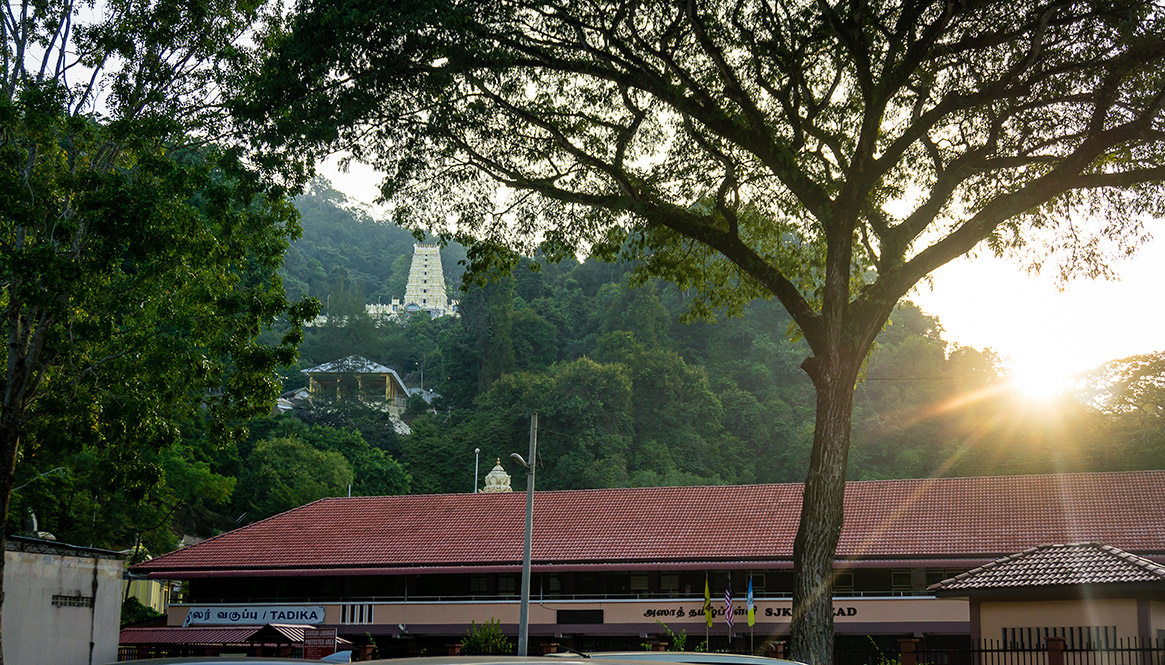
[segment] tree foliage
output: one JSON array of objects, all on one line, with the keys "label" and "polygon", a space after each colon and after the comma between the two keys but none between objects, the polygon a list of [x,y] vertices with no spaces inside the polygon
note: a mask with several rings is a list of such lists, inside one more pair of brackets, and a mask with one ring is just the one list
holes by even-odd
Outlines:
[{"label": "tree foliage", "polygon": [[245,460],[245,467],[240,479],[238,499],[257,512],[253,515],[248,515],[247,519],[260,519],[298,507],[324,497],[344,495],[354,476],[351,466],[340,452],[319,449],[295,437],[277,437],[258,442]]},{"label": "tree foliage", "polygon": [[[17,469],[46,470],[40,459],[91,467],[96,486],[76,498],[125,517],[125,530],[143,532],[173,507],[175,496],[149,496],[167,476],[175,486],[191,482],[222,498],[230,481],[212,478],[183,452],[166,451],[181,442],[181,422],[209,415],[214,441],[230,441],[240,419],[268,410],[278,387],[272,368],[293,361],[300,320],[313,314],[311,305],[290,306],[276,273],[289,240],[297,234],[294,209],[282,190],[250,168],[229,142],[228,124],[216,97],[222,79],[237,73],[235,43],[259,17],[251,2],[140,3],[115,0],[99,4],[12,2],[0,14],[4,35],[0,109],[0,301],[5,339],[0,410],[0,508],[6,518]],[[258,335],[280,315],[288,318],[287,335],[270,343],[259,342]]]},{"label": "tree foliage", "polygon": [[135,597],[131,596],[123,601],[121,608],[121,616],[120,623],[122,627],[150,620],[162,616],[162,614],[150,607],[143,604]]},{"label": "tree foliage", "polygon": [[1127,252],[1140,239],[1143,213],[1158,212],[1164,165],[1162,122],[1165,46],[1160,6],[1149,1],[907,2],[635,2],[361,3],[303,0],[250,88],[256,103],[239,111],[266,124],[266,136],[282,149],[305,152],[348,146],[390,175],[382,190],[407,221],[464,232],[491,244],[530,250],[536,245],[554,259],[585,250],[608,257],[622,250],[641,260],[640,269],[699,291],[694,314],[773,296],[786,308],[812,351],[804,366],[818,392],[814,440],[796,549],[792,654],[815,664],[832,661],[831,568],[841,521],[855,381],[870,347],[898,301],[933,269],[984,244],[996,251],[1034,249],[1033,266],[1050,260],[1065,273],[1101,274],[1110,254]]}]

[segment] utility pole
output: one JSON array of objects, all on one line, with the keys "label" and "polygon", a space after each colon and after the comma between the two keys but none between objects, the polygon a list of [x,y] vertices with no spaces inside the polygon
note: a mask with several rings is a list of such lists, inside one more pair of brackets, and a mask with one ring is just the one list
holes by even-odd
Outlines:
[{"label": "utility pole", "polygon": [[520,621],[518,643],[518,656],[526,656],[528,649],[529,607],[531,579],[532,533],[533,498],[535,487],[535,479],[538,415],[532,412],[530,423],[528,474],[527,481],[525,537],[521,585]]}]

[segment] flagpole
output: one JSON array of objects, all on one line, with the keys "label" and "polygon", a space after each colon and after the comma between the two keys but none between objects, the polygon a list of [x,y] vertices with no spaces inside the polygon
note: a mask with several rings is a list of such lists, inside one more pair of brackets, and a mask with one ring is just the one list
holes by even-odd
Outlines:
[{"label": "flagpole", "polygon": [[710,639],[710,629],[711,623],[708,612],[710,607],[710,598],[708,574],[706,571],[705,580],[705,616],[706,622],[705,648],[707,652],[711,652]]},{"label": "flagpole", "polygon": [[746,610],[747,621],[750,628],[750,653],[755,654],[755,604],[753,590],[753,577],[750,571],[749,577]]},{"label": "flagpole", "polygon": [[728,578],[725,589],[725,616],[727,629],[728,647],[730,652],[733,648],[733,634],[734,614],[731,590],[731,572]]}]

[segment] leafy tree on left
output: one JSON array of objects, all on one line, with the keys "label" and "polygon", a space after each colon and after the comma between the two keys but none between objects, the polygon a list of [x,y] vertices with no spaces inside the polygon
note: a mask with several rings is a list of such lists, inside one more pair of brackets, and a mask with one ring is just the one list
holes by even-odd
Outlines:
[{"label": "leafy tree on left", "polygon": [[[7,518],[17,470],[68,449],[95,451],[104,462],[109,485],[131,497],[144,497],[165,478],[155,452],[179,443],[182,421],[196,415],[209,418],[212,439],[222,441],[238,436],[238,419],[267,410],[278,388],[273,368],[293,361],[301,320],[314,314],[316,303],[288,304],[277,271],[288,242],[298,234],[295,213],[282,190],[248,167],[238,151],[216,147],[230,144],[229,128],[216,110],[223,83],[233,70],[234,45],[260,17],[254,3],[219,0],[197,3],[137,3],[115,0],[96,7],[61,3],[8,3],[2,13],[4,77],[0,82],[0,303],[5,338],[0,406],[0,508]],[[257,336],[280,316],[290,319],[290,331],[274,344],[260,344]]]}]

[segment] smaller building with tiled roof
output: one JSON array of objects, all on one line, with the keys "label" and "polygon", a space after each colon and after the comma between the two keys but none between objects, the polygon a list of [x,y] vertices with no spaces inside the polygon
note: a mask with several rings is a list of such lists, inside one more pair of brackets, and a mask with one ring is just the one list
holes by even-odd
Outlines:
[{"label": "smaller building with tiled roof", "polygon": [[404,410],[409,392],[396,370],[356,355],[354,355],[302,370],[309,378],[309,393],[312,400],[328,400],[355,399],[371,405],[382,405],[397,416]]},{"label": "smaller building with tiled roof", "polygon": [[972,637],[1038,649],[1049,636],[1064,639],[1068,648],[1089,648],[1099,641],[1111,647],[1122,642],[1136,644],[1156,639],[1158,632],[1165,632],[1165,567],[1151,560],[1102,543],[1041,544],[996,560],[932,585],[929,589],[941,597],[964,597],[970,600]]},{"label": "smaller building with tiled roof", "polygon": [[1082,586],[1143,585],[1154,587],[1165,585],[1165,567],[1147,559],[1104,544],[1094,543],[1077,543],[1062,545],[1041,545],[994,561],[933,585],[928,589],[943,594],[990,591],[995,590],[1073,588]]}]

